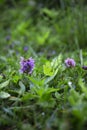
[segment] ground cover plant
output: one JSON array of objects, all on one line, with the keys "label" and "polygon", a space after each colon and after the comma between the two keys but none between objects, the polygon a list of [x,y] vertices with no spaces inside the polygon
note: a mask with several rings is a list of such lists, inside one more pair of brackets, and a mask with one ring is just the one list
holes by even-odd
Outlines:
[{"label": "ground cover plant", "polygon": [[52,1],[46,0],[48,1],[23,0],[15,1],[17,0],[8,1],[4,0],[0,0],[0,130],[87,130],[87,45],[87,16],[86,12],[87,8],[87,2],[84,0],[77,1],[79,0],[72,1],[66,0]]}]

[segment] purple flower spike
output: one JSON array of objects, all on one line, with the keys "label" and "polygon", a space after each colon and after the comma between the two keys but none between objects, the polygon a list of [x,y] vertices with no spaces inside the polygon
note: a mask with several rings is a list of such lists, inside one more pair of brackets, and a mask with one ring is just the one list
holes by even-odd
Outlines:
[{"label": "purple flower spike", "polygon": [[75,67],[76,63],[75,63],[74,59],[68,58],[65,60],[65,65],[68,67]]},{"label": "purple flower spike", "polygon": [[20,67],[21,65],[20,73],[23,73],[32,74],[32,72],[34,68],[34,61],[35,63],[34,59],[31,58],[27,59],[27,60],[22,57],[21,56]]}]

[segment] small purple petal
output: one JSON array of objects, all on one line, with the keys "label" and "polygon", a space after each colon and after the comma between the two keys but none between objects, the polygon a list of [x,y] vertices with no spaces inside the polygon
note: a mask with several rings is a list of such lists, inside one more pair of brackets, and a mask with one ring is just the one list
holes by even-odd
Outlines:
[{"label": "small purple petal", "polygon": [[28,46],[26,46],[22,49],[24,49],[24,51],[28,51]]},{"label": "small purple petal", "polygon": [[76,65],[75,61],[73,60],[75,59],[67,58],[65,61],[65,65],[68,67],[75,67]]}]

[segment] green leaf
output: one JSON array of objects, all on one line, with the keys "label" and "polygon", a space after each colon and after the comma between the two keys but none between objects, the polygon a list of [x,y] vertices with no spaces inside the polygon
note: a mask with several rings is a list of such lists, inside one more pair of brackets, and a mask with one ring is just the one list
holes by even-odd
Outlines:
[{"label": "green leaf", "polygon": [[20,80],[19,83],[20,89],[19,94],[22,94],[20,95],[24,94],[25,90],[25,86]]},{"label": "green leaf", "polygon": [[29,76],[29,80],[36,86],[43,86],[45,81],[46,80],[38,78],[30,77]]},{"label": "green leaf", "polygon": [[23,101],[27,101],[31,99],[35,99],[33,98],[37,99],[38,96],[33,94],[29,92],[25,93],[21,99]]},{"label": "green leaf", "polygon": [[55,69],[61,65],[62,63],[62,55],[60,54],[59,56],[54,58],[51,63],[51,66]]},{"label": "green leaf", "polygon": [[58,70],[57,68],[53,76],[46,78],[45,83],[46,84],[50,82],[50,81],[54,79],[54,78],[58,72]]},{"label": "green leaf", "polygon": [[43,67],[44,74],[48,76],[54,76],[57,70],[58,71],[60,69],[62,62],[62,55],[60,53],[60,55],[52,60],[52,62],[47,61],[45,65]]},{"label": "green leaf", "polygon": [[79,95],[79,93],[75,90],[72,88],[70,91],[70,96],[68,98],[69,101],[72,106],[77,105],[81,100],[81,95]]},{"label": "green leaf", "polygon": [[43,34],[45,35],[39,36],[41,35],[37,36],[37,42],[41,45],[43,45],[48,37],[49,37],[50,32],[48,31]]},{"label": "green leaf", "polygon": [[81,87],[82,91],[85,95],[86,99],[87,97],[87,88],[82,80],[83,79],[79,79],[79,86]]},{"label": "green leaf", "polygon": [[55,92],[55,96],[58,100],[59,99],[61,98],[61,94],[57,92]]},{"label": "green leaf", "polygon": [[3,111],[8,114],[12,116],[14,115],[12,111],[13,110],[11,110],[8,108],[3,107]]},{"label": "green leaf", "polygon": [[0,89],[1,89],[8,86],[10,80],[8,80],[0,84]]},{"label": "green leaf", "polygon": [[55,10],[52,10],[50,9],[45,8],[41,11],[50,17],[53,18],[57,17],[59,13]]},{"label": "green leaf", "polygon": [[73,97],[74,96],[69,96],[68,99],[69,101],[72,106],[76,105],[76,103]]},{"label": "green leaf", "polygon": [[47,76],[52,76],[54,73],[52,69],[52,68],[51,64],[48,60],[45,65],[43,67],[44,74]]},{"label": "green leaf", "polygon": [[2,81],[3,77],[4,76],[0,75],[0,83]]},{"label": "green leaf", "polygon": [[14,101],[21,101],[21,99],[20,98],[11,96],[9,99],[9,100]]},{"label": "green leaf", "polygon": [[2,91],[0,93],[0,98],[5,99],[11,96],[10,95],[10,94],[6,92]]}]

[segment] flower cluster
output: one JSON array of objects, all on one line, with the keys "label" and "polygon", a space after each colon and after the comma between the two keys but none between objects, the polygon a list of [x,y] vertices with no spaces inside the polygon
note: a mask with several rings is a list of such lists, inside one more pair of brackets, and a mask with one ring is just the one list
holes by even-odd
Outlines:
[{"label": "flower cluster", "polygon": [[[35,64],[35,62],[33,58],[32,57],[28,59],[23,59],[25,58],[21,57],[20,66],[21,66],[20,73],[23,73],[32,74]],[[68,68],[71,67],[75,67],[76,65],[76,61],[75,63],[74,59],[70,58],[67,58],[65,61],[66,68],[67,66]],[[87,70],[87,66],[82,66],[82,69]]]},{"label": "flower cluster", "polygon": [[73,60],[75,59],[67,58],[65,61],[65,65],[68,67],[75,67],[76,65],[75,61]]},{"label": "flower cluster", "polygon": [[31,74],[34,68],[34,61],[35,63],[34,59],[30,58],[28,59],[24,59],[22,56],[21,58],[20,64],[21,66],[20,73],[24,73]]}]

